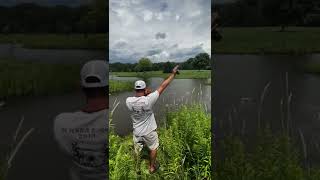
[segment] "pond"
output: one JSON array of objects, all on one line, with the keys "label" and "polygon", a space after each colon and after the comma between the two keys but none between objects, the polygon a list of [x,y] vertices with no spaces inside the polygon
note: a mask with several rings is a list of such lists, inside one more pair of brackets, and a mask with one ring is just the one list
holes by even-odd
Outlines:
[{"label": "pond", "polygon": [[[168,87],[164,92],[159,98],[153,109],[158,126],[165,120],[166,114],[167,111],[177,109],[181,104],[201,103],[208,113],[212,112],[211,111],[211,85],[205,85],[206,79],[174,79]],[[119,102],[119,104],[114,111],[112,123],[114,126],[116,133],[120,135],[127,135],[132,133],[132,123],[130,117],[130,113],[127,108],[125,102],[127,97],[134,96],[134,91],[130,92],[123,92],[113,95],[111,95],[109,99],[110,109],[111,111],[115,106],[115,102]],[[149,78],[146,83],[152,90],[156,90],[163,80],[162,78]],[[121,77],[111,76],[110,79],[133,81],[138,80],[138,78],[130,77]]]},{"label": "pond", "polygon": [[308,162],[320,162],[319,146],[320,144],[320,76],[316,74],[311,74],[305,73],[301,67],[306,63],[320,63],[319,55],[307,55],[299,56],[277,55],[215,55],[215,73],[213,95],[213,109],[215,120],[214,131],[217,142],[229,134],[246,137],[254,137],[259,125],[265,127],[269,125],[274,132],[284,132],[285,129],[289,129],[291,134],[296,138],[300,148],[305,141],[307,145]]}]

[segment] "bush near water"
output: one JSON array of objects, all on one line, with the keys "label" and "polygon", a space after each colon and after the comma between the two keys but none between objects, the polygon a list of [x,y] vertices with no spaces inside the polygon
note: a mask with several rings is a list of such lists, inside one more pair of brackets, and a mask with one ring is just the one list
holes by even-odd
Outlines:
[{"label": "bush near water", "polygon": [[80,88],[79,74],[80,70],[80,65],[72,64],[73,65],[61,64],[47,64],[27,62],[18,62],[11,60],[13,61],[0,61],[0,99],[5,98],[16,96],[46,95],[51,94],[56,94],[68,92],[73,91]]},{"label": "bush near water", "polygon": [[[121,137],[115,134],[111,127],[109,135],[109,173],[110,179],[195,179],[211,179],[211,118],[200,105],[194,105],[192,106],[182,106],[176,111],[168,113],[165,122],[158,130],[160,144],[158,152],[157,159],[160,163],[160,170],[154,174],[149,174],[148,167],[149,159],[135,158],[133,146],[132,135]],[[144,150],[142,154],[146,153]]]}]

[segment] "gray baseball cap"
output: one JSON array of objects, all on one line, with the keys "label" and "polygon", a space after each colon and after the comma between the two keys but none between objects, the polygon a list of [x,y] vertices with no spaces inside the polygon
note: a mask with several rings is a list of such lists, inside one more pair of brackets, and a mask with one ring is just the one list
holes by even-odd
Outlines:
[{"label": "gray baseball cap", "polygon": [[[93,87],[104,87],[109,85],[108,78],[108,65],[106,60],[92,60],[83,65],[80,75],[81,75],[81,85],[84,87],[90,88]],[[95,79],[95,81],[89,81],[90,77],[96,78]]]},{"label": "gray baseball cap", "polygon": [[135,82],[135,89],[145,89],[146,88],[146,84],[143,80],[139,80]]}]

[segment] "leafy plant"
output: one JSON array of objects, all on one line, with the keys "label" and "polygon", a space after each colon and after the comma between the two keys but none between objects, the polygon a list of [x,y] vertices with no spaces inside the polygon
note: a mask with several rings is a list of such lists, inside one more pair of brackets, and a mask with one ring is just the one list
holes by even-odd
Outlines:
[{"label": "leafy plant", "polygon": [[211,118],[204,110],[202,106],[198,105],[191,106],[181,106],[178,111],[169,112],[167,116],[166,125],[158,129],[160,144],[158,151],[157,161],[159,161],[161,165],[159,172],[150,175],[147,166],[148,162],[145,158],[145,154],[147,154],[147,150],[144,150],[140,156],[136,157],[133,148],[132,135],[121,137],[115,134],[112,129],[109,135],[109,169],[110,179],[185,179],[211,179]]}]

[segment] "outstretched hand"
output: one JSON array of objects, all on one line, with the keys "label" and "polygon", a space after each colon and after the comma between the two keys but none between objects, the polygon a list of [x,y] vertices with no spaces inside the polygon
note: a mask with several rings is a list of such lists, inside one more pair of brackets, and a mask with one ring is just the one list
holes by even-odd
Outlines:
[{"label": "outstretched hand", "polygon": [[172,73],[177,74],[179,74],[179,69],[178,71],[179,65],[177,65],[173,68]]}]

